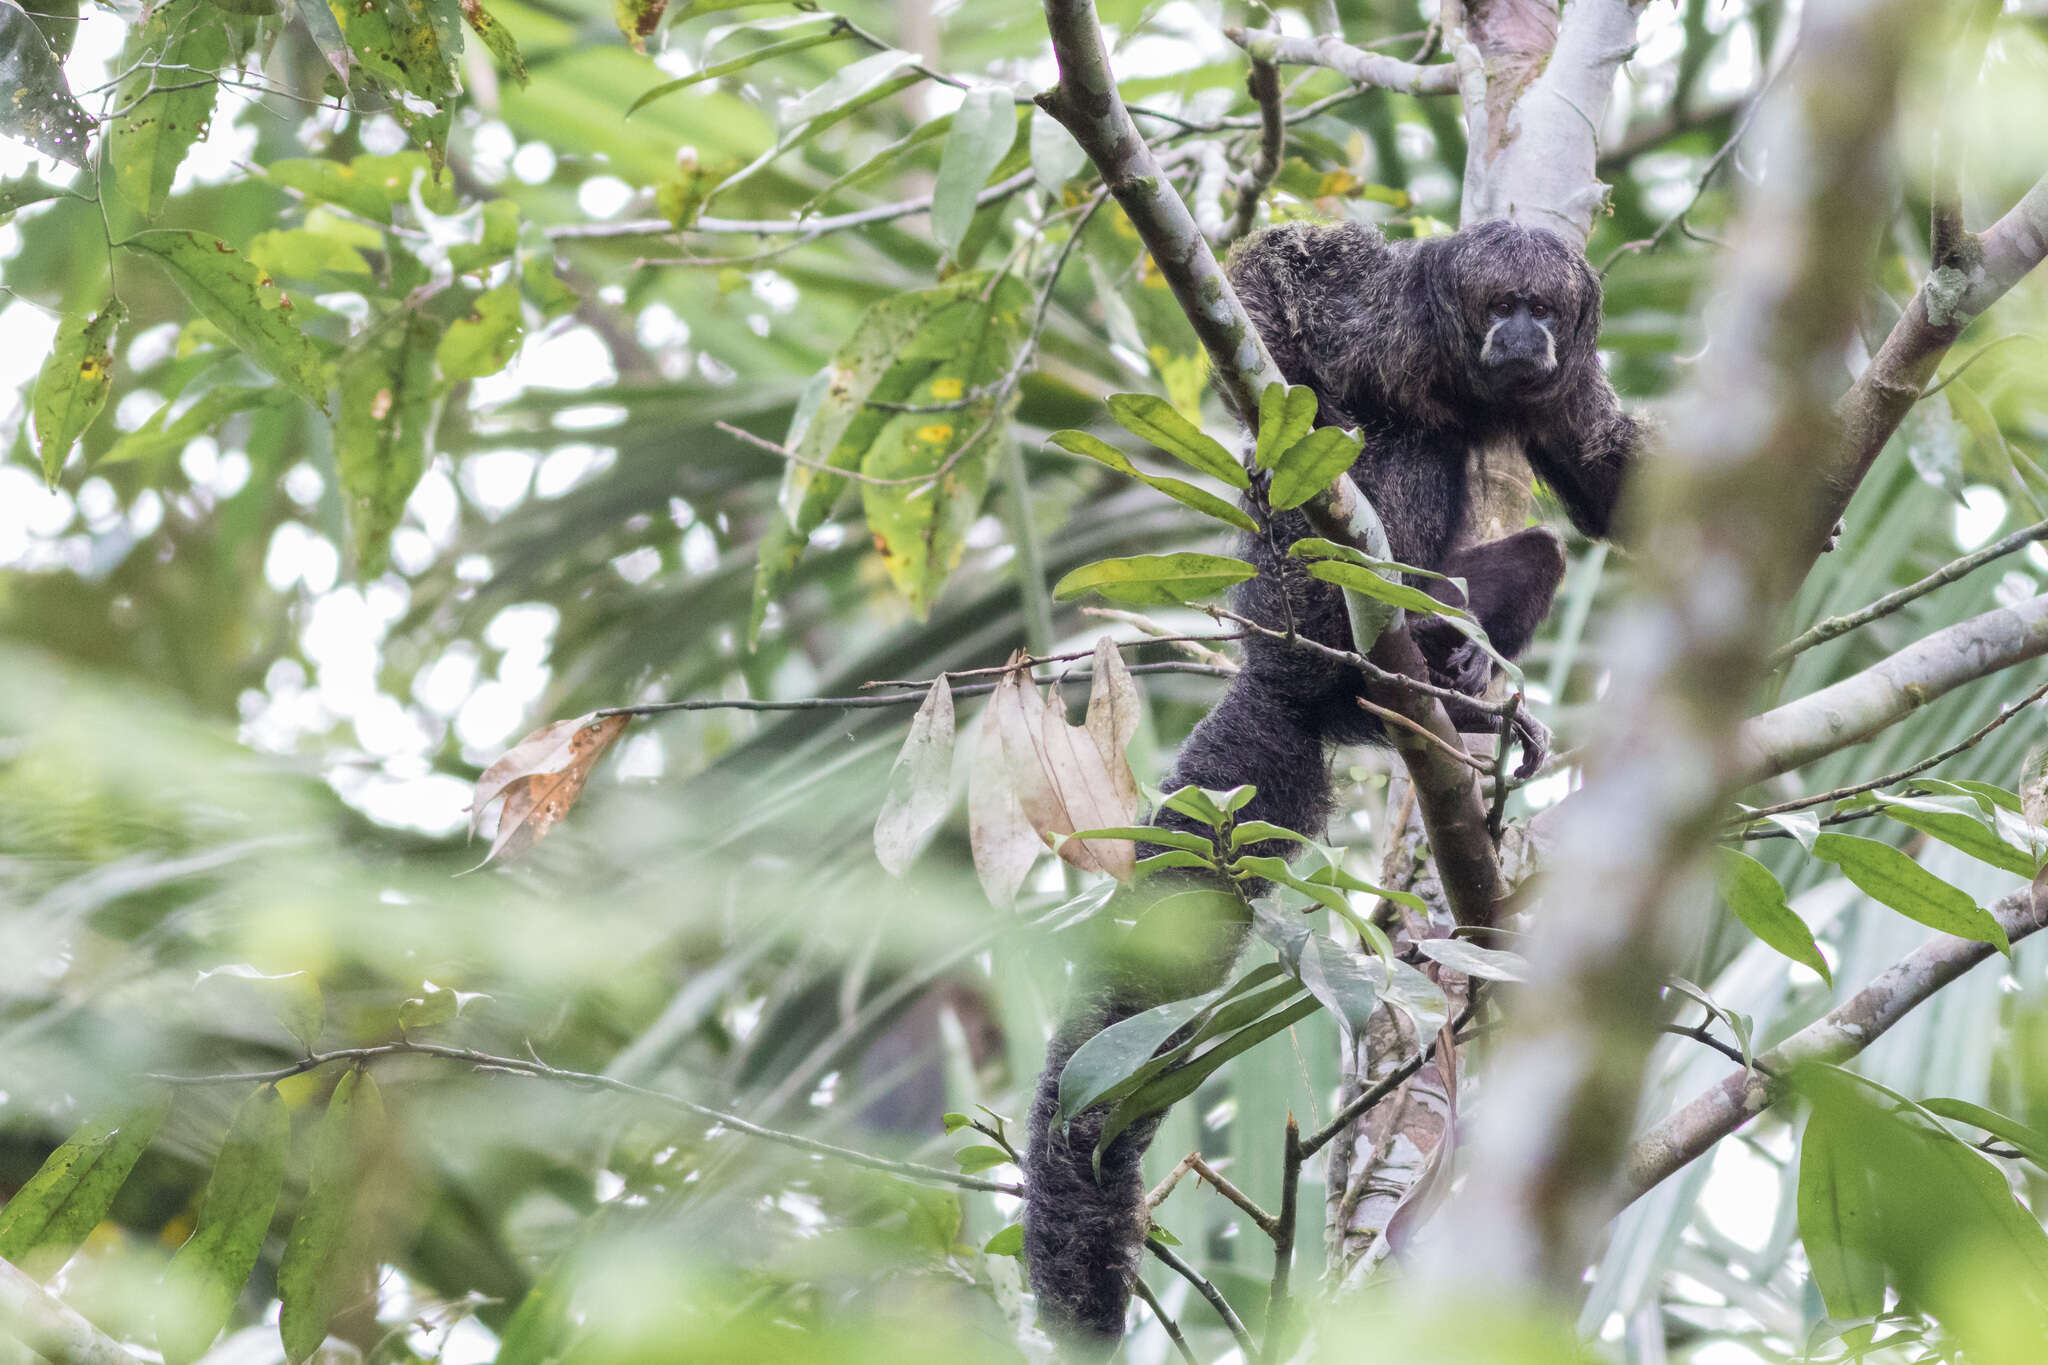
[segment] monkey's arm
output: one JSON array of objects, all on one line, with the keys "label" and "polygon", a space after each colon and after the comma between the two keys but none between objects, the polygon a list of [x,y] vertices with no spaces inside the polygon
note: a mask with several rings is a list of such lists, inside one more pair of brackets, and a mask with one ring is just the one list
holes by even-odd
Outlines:
[{"label": "monkey's arm", "polygon": [[1597,371],[1561,402],[1564,418],[1532,433],[1524,449],[1532,468],[1556,494],[1574,525],[1586,535],[1600,539],[1612,538],[1614,516],[1627,476],[1645,443],[1650,429],[1645,422],[1622,411],[1611,387]]}]

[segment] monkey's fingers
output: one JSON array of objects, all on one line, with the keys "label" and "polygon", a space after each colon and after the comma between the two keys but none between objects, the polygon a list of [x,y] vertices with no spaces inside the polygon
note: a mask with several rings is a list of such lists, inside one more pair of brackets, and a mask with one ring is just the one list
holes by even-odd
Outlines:
[{"label": "monkey's fingers", "polygon": [[1523,752],[1523,757],[1514,774],[1518,781],[1530,779],[1542,766],[1549,754],[1552,741],[1551,733],[1545,725],[1529,714],[1525,708],[1518,708],[1513,715],[1513,731],[1515,740]]}]

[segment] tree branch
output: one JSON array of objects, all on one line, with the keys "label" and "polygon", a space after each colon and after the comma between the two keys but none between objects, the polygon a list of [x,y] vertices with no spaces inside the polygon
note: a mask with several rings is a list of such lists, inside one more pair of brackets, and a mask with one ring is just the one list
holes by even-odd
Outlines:
[{"label": "tree branch", "polygon": [[[1783,1095],[1782,1076],[1806,1063],[1842,1063],[1867,1048],[1906,1014],[1995,952],[1988,944],[1940,935],[1878,976],[1850,1000],[1756,1059],[1757,1070],[1734,1072],[1639,1137],[1629,1148],[1624,1168],[1624,1193],[1632,1201],[1687,1165]],[[2024,889],[2001,899],[1990,909],[2014,943],[2048,925],[2048,898]]]},{"label": "tree branch", "polygon": [[1936,632],[1852,676],[1745,721],[1737,735],[1737,786],[1748,785],[1791,770],[1872,736],[1958,686],[2048,653],[2048,594],[1994,610]]},{"label": "tree branch", "polygon": [[1418,64],[1350,45],[1334,32],[1311,37],[1286,35],[1270,29],[1225,28],[1225,37],[1245,50],[1255,63],[1319,66],[1335,71],[1358,87],[1383,89],[1420,96],[1456,93],[1459,73],[1455,63]]},{"label": "tree branch", "polygon": [[53,1365],[141,1365],[140,1359],[49,1292],[33,1278],[8,1261],[0,1260],[0,1326]]},{"label": "tree branch", "polygon": [[1241,238],[1250,232],[1255,223],[1259,203],[1281,168],[1285,144],[1285,105],[1277,68],[1273,63],[1254,56],[1247,75],[1247,90],[1259,107],[1262,122],[1257,159],[1240,191],[1231,220],[1221,245]]}]

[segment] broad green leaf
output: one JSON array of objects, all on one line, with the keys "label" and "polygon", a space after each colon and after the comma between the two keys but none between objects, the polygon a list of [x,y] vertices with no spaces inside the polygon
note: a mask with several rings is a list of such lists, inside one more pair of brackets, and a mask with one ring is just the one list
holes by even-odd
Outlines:
[{"label": "broad green leaf", "polygon": [[1831,832],[1821,834],[1814,840],[1813,855],[1840,868],[1850,881],[1878,901],[1916,921],[1954,935],[1990,944],[2009,956],[2011,949],[2005,929],[1966,893],[1925,869],[1896,847],[1871,839]]},{"label": "broad green leaf", "polygon": [[1071,1056],[1060,1074],[1058,1104],[1052,1121],[1059,1127],[1096,1104],[1107,1092],[1128,1079],[1173,1034],[1205,1010],[1219,994],[1215,992],[1160,1005],[1114,1023],[1088,1039]]},{"label": "broad green leaf", "polygon": [[460,999],[456,991],[443,987],[438,987],[426,982],[422,994],[404,1001],[398,1010],[398,1022],[402,1031],[423,1030],[442,1026],[456,1019],[460,1009]]},{"label": "broad green leaf", "polygon": [[296,325],[291,298],[278,290],[270,278],[223,241],[208,234],[185,230],[156,230],[134,237],[122,245],[155,258],[196,309],[253,361],[325,413],[329,369],[318,345]]},{"label": "broad green leaf", "polygon": [[126,309],[115,301],[90,318],[66,315],[58,329],[50,356],[43,364],[34,385],[32,405],[36,435],[46,482],[54,488],[58,473],[75,442],[104,407],[112,382],[112,340]]},{"label": "broad green leaf", "polygon": [[481,293],[473,302],[471,314],[450,324],[439,340],[435,354],[442,376],[450,381],[479,378],[502,371],[518,352],[524,328],[518,279],[509,277],[505,282]]},{"label": "broad green leaf", "polygon": [[1321,1002],[1311,996],[1243,1028],[1218,1042],[1215,1046],[1162,1073],[1116,1105],[1105,1119],[1103,1131],[1096,1148],[1097,1158],[1129,1125],[1167,1108],[1191,1094],[1226,1062],[1323,1008]]},{"label": "broad green leaf", "polygon": [[285,1170],[290,1126],[289,1112],[274,1086],[264,1086],[251,1095],[237,1111],[216,1160],[202,1199],[194,1231],[176,1253],[165,1273],[166,1283],[177,1291],[174,1299],[168,1299],[158,1325],[158,1345],[171,1365],[183,1365],[204,1353],[224,1325],[253,1268],[268,1231]]},{"label": "broad green leaf", "polygon": [[250,239],[247,255],[251,263],[267,274],[308,281],[327,274],[368,276],[371,272],[370,264],[349,241],[334,235],[299,228],[267,231]]},{"label": "broad green leaf", "polygon": [[[1423,590],[1397,581],[1372,568],[1338,559],[1310,559],[1308,570],[1312,576],[1412,612],[1472,622],[1471,614],[1432,597]],[[1290,547],[1290,557],[1308,559],[1309,555],[1293,553],[1301,547]]]},{"label": "broad green leaf", "polygon": [[1016,139],[1017,108],[1008,90],[998,87],[977,87],[969,91],[954,114],[934,188],[930,217],[934,239],[950,254],[956,254],[977,208],[977,197]]},{"label": "broad green leaf", "polygon": [[214,430],[222,420],[235,413],[291,401],[287,392],[275,386],[224,385],[204,391],[188,403],[182,397],[161,407],[137,429],[119,438],[96,463],[96,467],[178,453],[193,439]]},{"label": "broad green leaf", "polygon": [[1050,443],[1134,478],[1205,515],[1250,533],[1257,533],[1258,523],[1239,507],[1195,485],[1170,477],[1150,475],[1137,468],[1116,448],[1083,431],[1068,429],[1054,432],[1047,438]]},{"label": "broad green leaf", "polygon": [[55,1272],[103,1220],[137,1160],[159,1129],[166,1108],[154,1103],[132,1111],[111,1122],[100,1119],[88,1122],[56,1149],[0,1209],[0,1257],[41,1277]]},{"label": "broad green leaf", "polygon": [[208,0],[171,0],[153,10],[131,37],[127,53],[148,58],[119,86],[117,99],[124,112],[112,122],[107,144],[108,167],[115,192],[143,221],[153,221],[161,213],[178,170],[192,146],[208,134],[218,87],[212,80],[168,79],[167,71],[211,73],[228,63],[231,53],[227,21]]},{"label": "broad green leaf", "polygon": [[334,12],[324,0],[292,0],[292,11],[304,25],[322,56],[343,82],[347,82],[356,61]]},{"label": "broad green leaf", "polygon": [[1717,849],[1717,869],[1720,894],[1740,921],[1761,941],[1788,958],[1810,968],[1832,985],[1831,973],[1814,940],[1811,931],[1788,904],[1783,887],[1769,869],[1755,859],[1734,849]]},{"label": "broad green leaf", "polygon": [[1356,459],[1362,443],[1357,434],[1333,427],[1324,427],[1310,433],[1280,455],[1275,463],[1269,490],[1269,503],[1276,509],[1287,509],[1299,506],[1326,488],[1336,478],[1347,471]]},{"label": "broad green leaf", "polygon": [[783,154],[806,143],[871,104],[890,97],[924,79],[913,69],[917,60],[910,54],[892,49],[871,54],[840,69],[833,77],[790,102],[782,111],[783,134],[751,162],[724,180],[717,190],[720,194],[746,181]]},{"label": "broad green leaf", "polygon": [[1256,463],[1269,470],[1276,469],[1282,456],[1311,432],[1318,405],[1314,392],[1310,387],[1274,381],[1261,394],[1256,452]]},{"label": "broad green leaf", "polygon": [[1099,561],[1071,571],[1055,585],[1054,596],[1063,601],[1092,591],[1110,600],[1138,605],[1178,605],[1218,594],[1232,586],[1257,576],[1256,568],[1243,560],[1208,554],[1176,553],[1159,555],[1145,555]]},{"label": "broad green leaf", "polygon": [[86,166],[93,123],[73,97],[61,64],[42,33],[21,6],[11,0],[0,0],[0,86],[8,95],[0,104],[0,135],[21,140],[43,154],[78,167]]},{"label": "broad green leaf", "polygon": [[1119,839],[1153,843],[1162,846],[1208,855],[1214,851],[1213,840],[1189,832],[1150,826],[1115,826],[1102,828],[1079,830],[1063,837],[1078,839]]},{"label": "broad green leaf", "polygon": [[1873,791],[1864,798],[1891,819],[1922,832],[1997,868],[2031,879],[2040,865],[2029,851],[2003,836],[1996,818],[1996,806],[1987,811],[1973,795],[1900,796]]},{"label": "broad green leaf", "polygon": [[1274,840],[1285,840],[1303,843],[1313,843],[1308,836],[1266,821],[1247,821],[1235,825],[1231,832],[1230,845],[1233,850],[1241,848],[1249,844]]},{"label": "broad green leaf", "polygon": [[1486,948],[1462,939],[1446,938],[1416,940],[1415,948],[1423,955],[1469,977],[1508,982],[1525,982],[1531,979],[1529,962],[1519,954],[1503,950]]},{"label": "broad green leaf", "polygon": [[745,70],[764,61],[850,36],[835,29],[772,43],[740,56],[704,67],[688,75],[658,84],[637,97],[626,111],[627,118],[655,100],[706,81],[714,80]]},{"label": "broad green leaf", "polygon": [[26,173],[12,179],[0,181],[0,224],[4,224],[21,208],[49,200],[75,194],[69,188],[43,180],[36,170],[32,169]]},{"label": "broad green leaf", "polygon": [[365,578],[381,573],[388,558],[389,541],[425,468],[438,400],[434,363],[442,325],[435,319],[403,309],[349,352],[340,366],[341,404],[335,426],[335,455],[357,572]]},{"label": "broad green leaf", "polygon": [[1245,470],[1221,445],[1173,407],[1166,399],[1154,395],[1126,393],[1110,395],[1106,404],[1113,418],[1129,431],[1185,463],[1240,490],[1248,488],[1251,480]]},{"label": "broad green leaf", "polygon": [[1041,109],[1034,108],[1030,113],[1029,148],[1030,163],[1036,183],[1049,195],[1057,196],[1067,182],[1079,174],[1087,163],[1086,153],[1062,124]]},{"label": "broad green leaf", "polygon": [[372,1168],[374,1143],[383,1121],[383,1104],[376,1085],[360,1068],[348,1071],[334,1089],[316,1139],[307,1193],[292,1224],[278,1270],[277,1289],[281,1304],[280,1331],[288,1358],[295,1365],[311,1356],[325,1340],[334,1315],[366,1291],[374,1262],[365,1248],[358,1214],[366,1187],[378,1177]]},{"label": "broad green leaf", "polygon": [[872,156],[840,174],[817,191],[798,208],[795,216],[800,219],[809,216],[843,190],[861,184],[894,168],[932,142],[945,139],[950,133],[954,115],[949,114],[925,122]]},{"label": "broad green leaf", "polygon": [[935,680],[912,722],[902,747],[890,769],[888,785],[874,828],[874,844],[879,862],[893,875],[902,877],[942,825],[951,807],[951,780],[955,734],[954,703],[950,685],[943,674]]},{"label": "broad green leaf", "polygon": [[353,3],[349,0],[329,0],[331,8],[363,70],[438,107],[447,103],[460,89],[457,61],[463,43],[455,6],[434,4],[431,0],[387,0],[374,4]]},{"label": "broad green leaf", "polygon": [[477,219],[478,231],[476,240],[451,245],[448,256],[450,266],[458,274],[481,273],[502,262],[511,258],[518,244],[520,225],[520,212],[516,201],[501,198],[490,200],[478,206]]},{"label": "broad green leaf", "polygon": [[317,158],[292,158],[277,161],[262,169],[264,177],[313,200],[334,204],[373,221],[389,222],[394,206],[407,204],[416,183],[420,187],[422,205],[432,214],[452,214],[457,207],[452,178],[434,170],[426,154],[409,151],[386,155],[360,155],[345,163]]},{"label": "broad green leaf", "polygon": [[[1274,910],[1269,900],[1254,905],[1255,927],[1260,937],[1274,947],[1284,968],[1316,999],[1332,1011],[1346,1037],[1359,1037],[1378,1005],[1386,968],[1380,960],[1347,948],[1325,935],[1316,933],[1298,917]],[[1279,863],[1278,858],[1261,861]]]},{"label": "broad green leaf", "polygon": [[953,1153],[958,1167],[963,1173],[972,1174],[991,1169],[1010,1163],[1011,1159],[1008,1153],[997,1147],[988,1145],[972,1145]]},{"label": "broad green leaf", "polygon": [[1813,1280],[1831,1316],[1842,1318],[1870,1317],[1882,1312],[1885,1304],[1885,1273],[1874,1253],[1876,1230],[1875,1190],[1871,1171],[1856,1148],[1853,1129],[1835,1109],[1817,1107],[1809,1120],[1801,1143],[1797,1195],[1798,1224]]},{"label": "broad green leaf", "polygon": [[984,1254],[1022,1257],[1024,1245],[1024,1227],[1020,1222],[1006,1226],[988,1239],[983,1248]]},{"label": "broad green leaf", "polygon": [[1957,1099],[1935,1098],[1921,1101],[1922,1107],[1935,1114],[1977,1127],[2015,1148],[2038,1167],[2048,1171],[2048,1134],[2014,1119],[1978,1105]]},{"label": "broad green leaf", "polygon": [[497,62],[523,87],[529,83],[529,75],[523,58],[511,33],[476,0],[459,0],[464,20]]}]

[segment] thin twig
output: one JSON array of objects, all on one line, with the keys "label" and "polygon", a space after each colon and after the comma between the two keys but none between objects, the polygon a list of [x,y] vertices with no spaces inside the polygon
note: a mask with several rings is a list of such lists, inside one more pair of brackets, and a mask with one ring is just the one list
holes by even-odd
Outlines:
[{"label": "thin twig", "polygon": [[[612,223],[565,223],[545,229],[549,239],[601,240],[618,238],[674,236],[682,234],[715,235],[801,236],[806,239],[926,212],[932,207],[933,195],[926,195],[840,214],[807,219],[745,220],[703,217],[681,228],[668,219],[646,219]],[[983,189],[975,199],[979,207],[1016,195],[1033,183],[1033,172],[1026,170]]]},{"label": "thin twig", "polygon": [[1686,1038],[1699,1043],[1729,1059],[1752,1070],[1759,1071],[1768,1076],[1775,1075],[1770,1069],[1758,1063],[1753,1055],[1745,1056],[1741,1050],[1733,1045],[1725,1043],[1713,1037],[1704,1024],[1687,1026],[1666,1023],[1660,1031],[1668,1035]]},{"label": "thin twig", "polygon": [[1283,1163],[1282,1203],[1279,1218],[1271,1233],[1274,1244],[1274,1266],[1269,1294],[1263,1360],[1269,1364],[1279,1359],[1284,1340],[1293,1263],[1300,1175],[1304,1158],[1298,1125],[1291,1111],[1286,1124]]},{"label": "thin twig", "polygon": [[2048,683],[2043,683],[2018,702],[2002,707],[1995,717],[1958,743],[1940,752],[1880,778],[1744,812],[1740,816],[1738,822],[1746,825],[1758,819],[1844,799],[1905,780],[1967,750],[2048,693]]},{"label": "thin twig", "polygon": [[1776,671],[1797,655],[1887,615],[1990,562],[2048,537],[2048,520],[2042,520],[1949,563],[1912,584],[1884,596],[1853,613],[1823,619],[1771,654],[1766,665]]},{"label": "thin twig", "polygon": [[[1093,658],[1094,650],[1090,649],[1030,657],[1021,662],[963,670],[948,670],[945,675],[949,679],[983,676],[997,676],[1036,668],[1045,664],[1082,661]],[[1141,647],[1154,644],[1203,644],[1228,642],[1242,639],[1241,633],[1231,632],[1212,635],[1154,635],[1143,639],[1113,642],[1118,649]],[[862,682],[860,688],[901,688],[928,689],[937,679],[898,679]],[[1214,666],[1229,665],[1226,657],[1209,651],[1213,658],[1223,662]]]},{"label": "thin twig", "polygon": [[1215,1309],[1248,1361],[1256,1356],[1256,1346],[1239,1317],[1219,1289],[1170,1248],[1149,1237],[1145,1244],[1148,1251],[1190,1283]]},{"label": "thin twig", "polygon": [[923,1181],[1022,1197],[1022,1187],[1016,1183],[988,1180],[914,1162],[892,1160],[756,1124],[738,1116],[677,1096],[603,1075],[557,1068],[534,1057],[497,1056],[472,1049],[407,1040],[310,1054],[290,1064],[261,1071],[184,1075],[150,1073],[143,1079],[177,1085],[272,1084],[335,1062],[363,1063],[382,1057],[409,1055],[461,1062],[480,1070],[504,1072],[629,1095],[683,1111],[746,1134],[799,1150]]},{"label": "thin twig", "polygon": [[1186,1365],[1199,1365],[1176,1321],[1166,1313],[1159,1301],[1140,1276],[1134,1276],[1131,1281],[1134,1294],[1148,1306]]},{"label": "thin twig", "polygon": [[1508,703],[1469,695],[1420,680],[1407,674],[1383,668],[1358,653],[1334,648],[1303,635],[1273,628],[1228,609],[1205,604],[1201,609],[1214,618],[1230,620],[1255,633],[1349,665],[1364,673],[1369,680],[1410,694],[1430,696],[1442,701],[1458,703],[1489,714],[1502,715],[1508,710]]},{"label": "thin twig", "polygon": [[1285,145],[1285,109],[1277,66],[1255,55],[1250,60],[1246,88],[1260,109],[1261,123],[1258,156],[1240,193],[1223,241],[1234,241],[1251,232],[1262,196],[1280,171]]},{"label": "thin twig", "polygon": [[[1477,773],[1485,775],[1490,771],[1487,765],[1469,753],[1452,745],[1421,724],[1389,708],[1380,705],[1359,695],[1356,699],[1359,706],[1388,723],[1397,725],[1415,734],[1456,760],[1469,766]],[[1504,726],[1502,745],[1506,748],[1509,731]]]},{"label": "thin twig", "polygon": [[1207,1182],[1244,1213],[1268,1236],[1274,1235],[1278,1222],[1276,1216],[1264,1210],[1243,1191],[1220,1173],[1197,1152],[1190,1152],[1148,1197],[1148,1207],[1154,1207],[1167,1196],[1185,1175],[1191,1172],[1200,1180]]}]

